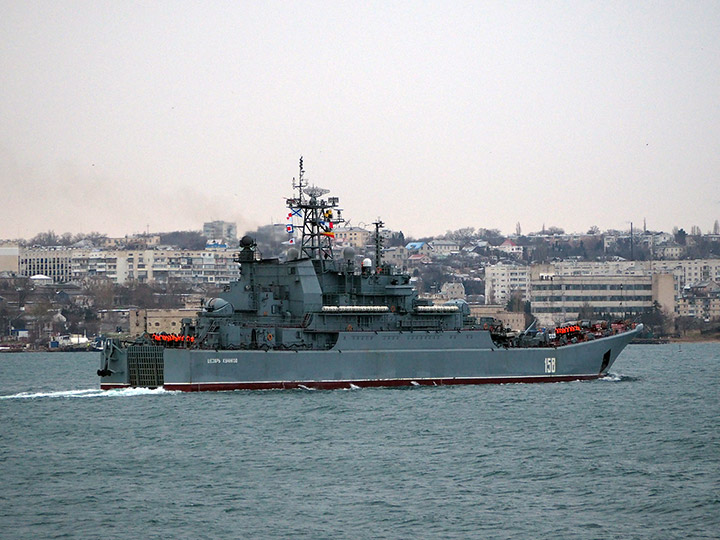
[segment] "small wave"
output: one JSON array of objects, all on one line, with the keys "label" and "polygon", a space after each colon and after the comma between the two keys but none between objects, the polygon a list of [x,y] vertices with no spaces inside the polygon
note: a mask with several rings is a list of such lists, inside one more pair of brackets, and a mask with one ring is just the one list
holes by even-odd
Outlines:
[{"label": "small wave", "polygon": [[162,388],[153,389],[145,388],[128,388],[112,390],[101,390],[97,388],[86,389],[70,390],[46,392],[21,392],[16,394],[4,396],[0,396],[0,399],[35,399],[58,398],[86,398],[109,397],[129,397],[143,395],[176,394],[179,391],[169,391]]},{"label": "small wave", "polygon": [[314,391],[317,389],[309,387],[301,384],[297,387],[303,390],[310,391]]}]

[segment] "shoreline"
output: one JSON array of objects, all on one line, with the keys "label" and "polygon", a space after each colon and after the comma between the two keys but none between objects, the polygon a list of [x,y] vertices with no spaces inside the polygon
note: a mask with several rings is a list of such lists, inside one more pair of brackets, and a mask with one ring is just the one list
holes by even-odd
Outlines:
[{"label": "shoreline", "polygon": [[[689,343],[716,343],[720,344],[720,336],[714,336],[705,337],[699,336],[671,337],[654,339],[650,338],[644,342],[641,338],[638,342],[630,342],[630,345],[665,345]],[[101,352],[95,349],[85,349],[65,350],[41,348],[13,348],[11,349],[0,349],[0,355],[4,354],[19,353],[52,353],[75,352],[88,353]]]}]

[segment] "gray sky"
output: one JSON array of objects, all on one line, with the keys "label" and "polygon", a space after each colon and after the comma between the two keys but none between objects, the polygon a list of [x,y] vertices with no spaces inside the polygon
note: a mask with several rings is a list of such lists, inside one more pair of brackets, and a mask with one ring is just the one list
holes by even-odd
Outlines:
[{"label": "gray sky", "polygon": [[239,232],[285,218],[284,200],[302,154],[309,181],[332,190],[355,225],[381,217],[389,228],[414,236],[432,235],[466,226],[496,228],[510,234],[519,221],[525,234],[552,225],[583,233],[590,227],[627,229],[630,222],[656,230],[697,225],[706,233],[720,217],[720,2],[579,2],[419,2],[161,2],[0,0],[0,238],[30,237],[39,232],[103,232],[113,235],[201,228],[203,220],[237,220]]}]

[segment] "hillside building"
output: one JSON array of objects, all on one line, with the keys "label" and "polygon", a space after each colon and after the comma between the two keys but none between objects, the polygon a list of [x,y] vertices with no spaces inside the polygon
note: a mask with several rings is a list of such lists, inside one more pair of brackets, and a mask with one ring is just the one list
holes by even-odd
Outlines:
[{"label": "hillside building", "polygon": [[230,242],[237,241],[237,227],[236,223],[223,221],[213,221],[211,222],[207,222],[203,224],[203,236],[207,238],[210,241],[214,240],[218,241],[222,241],[222,240]]},{"label": "hillside building", "polygon": [[335,236],[335,241],[339,244],[361,249],[365,247],[372,235],[370,231],[359,227],[337,227],[333,229]]},{"label": "hillside building", "polygon": [[529,270],[527,266],[519,264],[501,262],[494,265],[487,266],[485,269],[485,296],[488,303],[505,305],[510,298],[513,292],[520,291],[525,301],[529,299],[527,295]]},{"label": "hillside building", "polygon": [[454,241],[441,239],[430,241],[431,253],[433,258],[443,258],[460,252],[460,247],[458,243]]},{"label": "hillside building", "polygon": [[698,318],[708,322],[715,320],[720,320],[720,285],[715,281],[706,281],[684,287],[681,296],[677,302],[676,312],[678,316]]}]

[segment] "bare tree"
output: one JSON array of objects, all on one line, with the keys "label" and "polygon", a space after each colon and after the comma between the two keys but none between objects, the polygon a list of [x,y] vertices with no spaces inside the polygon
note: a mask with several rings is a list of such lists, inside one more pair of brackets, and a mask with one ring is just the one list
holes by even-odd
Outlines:
[{"label": "bare tree", "polygon": [[85,294],[93,299],[93,306],[97,309],[110,309],[114,306],[115,290],[115,286],[112,282],[105,280],[94,280],[87,283],[85,287]]}]

